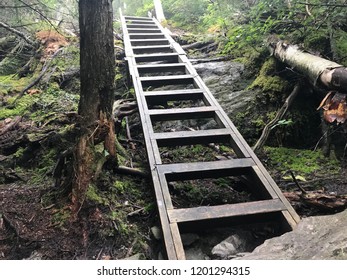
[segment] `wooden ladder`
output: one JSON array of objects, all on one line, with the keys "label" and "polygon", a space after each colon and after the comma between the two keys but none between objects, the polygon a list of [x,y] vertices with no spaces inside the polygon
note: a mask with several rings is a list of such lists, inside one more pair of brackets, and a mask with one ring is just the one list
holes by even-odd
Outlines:
[{"label": "wooden ladder", "polygon": [[[136,94],[147,152],[168,259],[185,259],[185,254],[181,239],[180,230],[184,225],[221,221],[225,224],[257,222],[268,219],[278,221],[283,232],[291,230],[299,222],[299,217],[289,203],[257,157],[233,124],[197,73],[179,44],[175,42],[166,30],[153,18],[125,16],[121,16],[127,65]],[[247,182],[248,189],[257,200],[248,202],[210,206],[204,206],[189,208],[174,208],[169,189],[169,182],[210,178],[217,178],[226,176],[237,176]],[[163,164],[159,149],[165,147],[205,144],[212,143],[229,143],[236,154],[236,158],[212,161]],[[209,129],[190,131],[159,132],[153,128],[159,122],[181,120],[187,119],[207,119],[215,122],[216,126]],[[198,105],[194,107],[169,109],[160,107],[156,110],[153,106],[178,101],[196,101]],[[162,90],[162,86],[176,85],[178,89],[170,90]]]}]

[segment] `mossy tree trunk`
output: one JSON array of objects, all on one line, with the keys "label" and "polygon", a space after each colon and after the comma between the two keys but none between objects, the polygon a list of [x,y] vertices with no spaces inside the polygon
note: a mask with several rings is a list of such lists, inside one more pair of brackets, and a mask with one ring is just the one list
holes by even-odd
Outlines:
[{"label": "mossy tree trunk", "polygon": [[88,186],[95,180],[97,169],[96,155],[94,147],[97,143],[104,142],[104,146],[110,157],[115,158],[116,155],[114,141],[115,137],[112,113],[112,106],[114,99],[115,59],[114,55],[113,24],[112,0],[80,0],[79,5],[80,43],[80,61],[81,91],[78,112],[81,118],[80,125],[80,135],[74,153],[74,171],[72,183],[72,207],[73,213],[78,213],[83,204]]}]

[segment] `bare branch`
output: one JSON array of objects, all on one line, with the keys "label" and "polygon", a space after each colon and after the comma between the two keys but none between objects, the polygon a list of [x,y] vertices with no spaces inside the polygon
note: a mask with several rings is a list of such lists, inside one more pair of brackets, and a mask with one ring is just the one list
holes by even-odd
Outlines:
[{"label": "bare branch", "polygon": [[33,7],[33,5],[28,4],[25,2],[21,0],[17,0],[38,14],[50,24],[55,30],[57,32],[62,35],[61,33],[51,21],[48,17],[44,15],[41,11]]},{"label": "bare branch", "polygon": [[0,21],[0,27],[2,27],[17,35],[18,36],[23,39],[30,45],[34,47],[35,46],[35,42],[28,38],[30,37],[27,36],[23,33],[19,31],[18,30],[11,27],[5,23]]}]

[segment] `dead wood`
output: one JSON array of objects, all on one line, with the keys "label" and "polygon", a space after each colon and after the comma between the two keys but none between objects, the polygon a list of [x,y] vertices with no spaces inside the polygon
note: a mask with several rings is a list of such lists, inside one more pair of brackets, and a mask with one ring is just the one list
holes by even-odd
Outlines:
[{"label": "dead wood", "polygon": [[195,59],[191,59],[191,61],[193,64],[204,63],[215,62],[226,61],[230,59],[231,58],[225,57],[219,57],[215,58],[205,58]]},{"label": "dead wood", "polygon": [[301,203],[311,207],[313,207],[323,211],[327,211],[331,212],[343,210],[343,209],[347,208],[347,195],[337,195],[325,193],[324,191],[308,191],[304,194],[300,191],[295,192],[285,192],[283,193],[288,200],[292,202]]},{"label": "dead wood", "polygon": [[129,99],[125,100],[116,100],[113,105],[113,113],[115,125],[115,132],[116,134],[120,131],[121,127],[121,123],[124,117],[129,116],[137,112],[138,111],[137,102],[132,99]]},{"label": "dead wood", "polygon": [[298,83],[294,88],[290,95],[288,96],[283,105],[277,113],[274,119],[269,122],[264,128],[261,136],[253,148],[254,151],[257,152],[262,149],[265,143],[269,136],[271,131],[279,120],[283,119],[283,118],[297,95],[300,91],[301,87],[302,86]]},{"label": "dead wood", "polygon": [[35,41],[32,40],[27,36],[23,33],[18,30],[11,27],[5,23],[0,21],[0,26],[15,34],[16,35],[21,38],[28,44],[32,47],[35,48],[36,44]]},{"label": "dead wood", "polygon": [[13,119],[5,119],[4,121],[0,122],[0,135],[3,135],[9,131],[15,129],[20,122],[21,122],[22,118],[21,116],[18,116]]},{"label": "dead wood", "polygon": [[207,42],[196,42],[191,44],[185,45],[182,46],[182,47],[184,50],[199,49],[207,46],[214,43],[213,41],[209,41]]},{"label": "dead wood", "polygon": [[137,176],[144,178],[148,178],[149,175],[145,172],[139,169],[126,167],[124,166],[117,166],[119,167],[115,168],[115,172],[119,173],[120,174],[128,175]]},{"label": "dead wood", "polygon": [[53,59],[61,52],[63,48],[59,48],[49,59],[48,58],[44,64],[42,69],[40,75],[27,86],[25,87],[17,97],[15,100],[15,103],[18,99],[18,98],[22,97],[24,94],[26,92],[31,88],[39,83],[40,81],[49,69],[49,67]]},{"label": "dead wood", "polygon": [[345,92],[347,87],[347,68],[337,63],[300,50],[298,46],[289,44],[276,38],[273,37],[269,39],[269,47],[272,54],[281,61],[307,77],[314,86],[319,86],[338,91]]}]

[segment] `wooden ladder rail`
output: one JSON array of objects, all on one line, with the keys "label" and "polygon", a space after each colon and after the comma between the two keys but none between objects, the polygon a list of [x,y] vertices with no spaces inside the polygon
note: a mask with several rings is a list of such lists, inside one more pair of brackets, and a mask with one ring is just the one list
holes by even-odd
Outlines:
[{"label": "wooden ladder rail", "polygon": [[[154,18],[134,17],[121,16],[127,64],[135,91],[142,123],[146,147],[157,203],[168,259],[185,259],[185,255],[178,224],[182,223],[234,217],[245,217],[259,214],[280,213],[283,226],[287,230],[293,229],[299,221],[299,217],[289,203],[257,157],[233,124],[197,73],[179,44],[175,42],[165,29]],[[232,175],[245,175],[257,187],[252,191],[259,192],[260,201],[214,206],[207,206],[184,209],[175,209],[172,203],[168,185],[169,180],[205,178]],[[209,143],[220,140],[229,141],[238,157],[231,160],[199,163],[171,164],[163,164],[160,156],[159,147],[166,146],[202,143]],[[169,120],[204,117],[214,118],[221,128],[208,130],[168,132],[155,133],[152,124],[155,120]],[[148,103],[177,99],[182,100],[188,100],[196,98],[203,100],[205,106],[194,108],[166,109],[150,109]],[[145,87],[190,83],[194,85],[194,89],[189,89],[165,91],[145,91]],[[170,72],[181,72],[177,75],[169,75],[144,77],[143,73]],[[154,64],[158,60],[162,64]]]}]

